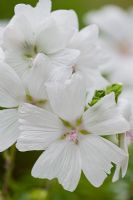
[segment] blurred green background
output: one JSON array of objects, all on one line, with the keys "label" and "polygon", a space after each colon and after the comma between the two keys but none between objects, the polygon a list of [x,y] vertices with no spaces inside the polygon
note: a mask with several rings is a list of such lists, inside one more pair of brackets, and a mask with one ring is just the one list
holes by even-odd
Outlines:
[{"label": "blurred green background", "polygon": [[[16,151],[14,157],[14,167],[12,173],[12,177],[8,183],[9,187],[7,200],[133,200],[133,147],[129,147],[130,156],[130,160],[127,174],[125,178],[113,184],[111,182],[111,176],[106,180],[102,187],[98,188],[99,189],[92,187],[83,175],[81,179],[77,189],[73,194],[62,189],[62,187],[57,183],[56,179],[52,181],[35,179],[31,177],[30,172],[31,168],[41,152],[31,152],[21,153]],[[133,6],[133,0],[53,0],[53,10],[58,9],[73,9],[77,12],[79,19],[80,23],[80,27],[84,27],[83,20],[83,16],[87,11],[97,9],[106,4],[111,4],[118,5],[126,9]],[[9,19],[13,16],[15,4],[22,3],[28,3],[32,5],[36,4],[37,0],[0,0],[0,20]],[[0,155],[0,192],[2,189],[6,171],[5,156],[8,164],[8,154],[11,154],[12,149],[5,153]],[[2,200],[1,195],[0,200]]]}]

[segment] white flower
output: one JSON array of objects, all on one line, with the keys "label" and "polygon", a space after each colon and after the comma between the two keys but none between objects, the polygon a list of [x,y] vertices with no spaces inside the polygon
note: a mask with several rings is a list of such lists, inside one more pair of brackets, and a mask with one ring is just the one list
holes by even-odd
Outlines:
[{"label": "white flower", "polygon": [[112,94],[106,96],[92,107],[85,111],[86,97],[86,91],[83,79],[77,74],[72,77],[72,79],[68,80],[63,84],[53,83],[47,85],[47,89],[50,102],[54,112],[50,112],[32,105],[24,104],[20,109],[20,119],[21,127],[20,125],[21,134],[17,142],[17,147],[20,151],[37,150],[46,150],[40,157],[32,169],[32,175],[35,177],[52,179],[54,178],[58,178],[59,182],[66,190],[73,191],[76,187],[79,181],[82,169],[87,178],[94,186],[99,187],[110,172],[112,166],[112,162],[119,166],[125,157],[125,153],[115,145],[101,136],[118,133],[125,132],[129,127],[127,122],[118,110],[114,99],[114,95]]},{"label": "white flower", "polygon": [[[74,49],[79,50],[80,54],[73,64],[74,65],[68,65],[70,66],[63,69],[57,69],[57,73],[64,80],[66,76],[68,78],[69,78],[75,73],[81,74],[84,78],[86,85],[87,90],[91,85],[91,88],[101,88],[105,87],[108,83],[108,81],[103,78],[100,73],[99,68],[100,65],[107,63],[108,58],[104,51],[103,50],[100,45],[99,35],[99,31],[97,26],[95,25],[91,25],[84,28],[80,31],[76,32],[70,42],[68,47]],[[60,73],[58,72],[60,71],[64,71],[65,72]]]},{"label": "white flower", "polygon": [[44,57],[48,64],[52,65],[54,69],[54,67],[58,67],[61,65],[67,65],[72,64],[78,56],[80,51],[67,48],[68,43],[75,32],[78,28],[77,21],[77,17],[74,11],[61,10],[50,13],[51,8],[51,4],[50,0],[40,0],[36,7],[34,8],[29,5],[17,5],[15,9],[15,15],[12,19],[6,28],[3,34],[3,43],[2,45],[5,52],[5,61],[12,67],[13,67],[20,77],[24,80],[26,80],[33,65],[35,60],[38,53],[43,53]]},{"label": "white flower", "polygon": [[133,18],[131,16],[131,11],[127,12],[116,6],[110,5],[104,7],[100,10],[88,13],[86,17],[86,23],[88,24],[89,22],[94,23],[96,23],[100,28],[103,33],[103,44],[104,46],[112,57],[113,61],[110,66],[106,65],[104,65],[106,66],[101,68],[102,70],[108,77],[111,82],[122,82],[124,85],[124,89],[130,89],[133,85],[133,81],[132,77],[133,69],[133,30],[132,26],[133,22]]},{"label": "white flower", "polygon": [[[117,42],[119,41],[121,45],[121,42],[125,42],[132,41],[133,37],[132,38],[132,33],[133,29],[131,28],[132,20],[129,14],[121,8],[117,6],[112,5],[108,5],[106,6],[105,6],[100,10],[88,13],[86,17],[86,23],[90,23],[89,22],[97,24],[99,27],[100,25],[101,30],[109,36],[111,40]],[[115,44],[118,45],[118,43]],[[127,44],[128,46],[128,43]]]},{"label": "white flower", "polygon": [[[19,135],[19,131],[18,126],[19,128],[18,120],[19,116],[18,112],[19,106],[25,102],[28,102],[35,105],[46,108],[48,105],[48,100],[47,93],[45,88],[45,84],[49,77],[51,72],[49,66],[45,65],[45,61],[44,64],[43,66],[42,63],[43,56],[42,59],[40,54],[38,58],[40,62],[36,62],[40,65],[34,65],[34,68],[32,68],[30,76],[28,80],[27,86],[24,86],[23,82],[21,81],[19,77],[13,69],[6,64],[4,63],[0,63],[0,106],[3,110],[0,110],[0,151],[3,151],[9,147],[14,143],[15,143],[17,138]],[[45,71],[44,69],[45,66]]]}]

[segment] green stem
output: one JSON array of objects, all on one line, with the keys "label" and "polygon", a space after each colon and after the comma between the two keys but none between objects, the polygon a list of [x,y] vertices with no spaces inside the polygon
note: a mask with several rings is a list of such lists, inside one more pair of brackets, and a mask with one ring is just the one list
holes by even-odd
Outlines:
[{"label": "green stem", "polygon": [[14,166],[14,163],[16,150],[15,146],[13,146],[8,150],[6,150],[3,154],[3,155],[5,162],[5,173],[3,182],[2,193],[2,200],[7,200],[8,193],[10,188],[10,182],[12,178],[12,174]]}]

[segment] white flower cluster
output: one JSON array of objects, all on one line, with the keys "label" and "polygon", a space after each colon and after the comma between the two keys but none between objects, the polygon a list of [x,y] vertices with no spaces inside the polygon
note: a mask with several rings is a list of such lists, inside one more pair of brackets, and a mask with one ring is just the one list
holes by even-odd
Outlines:
[{"label": "white flower cluster", "polygon": [[94,186],[99,187],[111,172],[112,162],[116,169],[113,177],[113,181],[119,180],[119,175],[124,176],[126,172],[128,163],[128,156],[126,140],[126,132],[130,130],[130,126],[127,118],[127,114],[130,108],[127,102],[119,101],[118,97],[120,92],[121,85],[114,84],[110,87],[108,81],[101,75],[99,67],[108,63],[108,58],[100,45],[98,29],[96,25],[90,25],[79,31],[77,15],[71,10],[59,10],[51,12],[51,0],[40,0],[34,8],[29,5],[20,4],[15,7],[15,14],[8,25],[0,29],[0,43],[1,47],[0,62],[0,151],[4,151],[15,143],[18,150],[23,151],[44,150],[32,169],[32,174],[34,177],[51,179],[57,178],[60,184],[68,191],[73,191],[78,184],[82,170],[86,177]]}]

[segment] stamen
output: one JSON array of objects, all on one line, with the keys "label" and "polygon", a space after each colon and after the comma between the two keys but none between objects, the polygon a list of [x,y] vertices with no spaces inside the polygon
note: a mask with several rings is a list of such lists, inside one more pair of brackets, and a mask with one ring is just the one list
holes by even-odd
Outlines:
[{"label": "stamen", "polygon": [[68,139],[69,137],[70,142],[71,141],[77,142],[77,138],[78,134],[76,130],[72,130],[69,134]]}]

